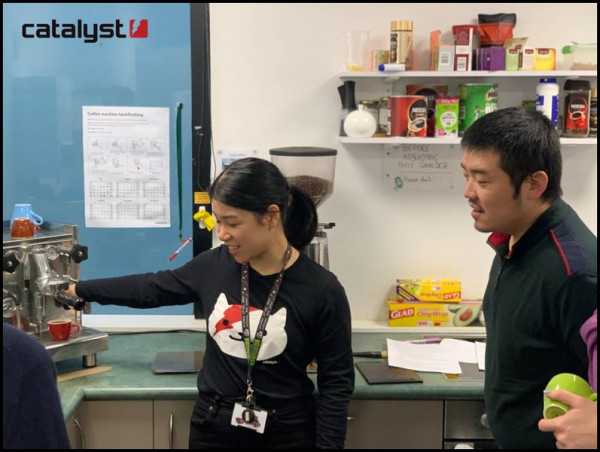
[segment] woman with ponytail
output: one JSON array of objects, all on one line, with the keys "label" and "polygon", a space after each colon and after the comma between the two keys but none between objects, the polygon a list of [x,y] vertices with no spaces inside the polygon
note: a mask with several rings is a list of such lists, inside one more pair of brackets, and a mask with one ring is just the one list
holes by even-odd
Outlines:
[{"label": "woman with ponytail", "polygon": [[[317,211],[312,199],[298,187],[289,184],[275,164],[259,158],[243,158],[229,165],[215,180],[209,190],[219,238],[222,244],[200,254],[179,269],[147,274],[79,282],[70,289],[72,294],[97,303],[143,308],[190,303],[197,303],[207,318],[206,347],[203,366],[198,375],[199,395],[191,419],[189,448],[288,448],[340,448],[344,446],[348,405],[354,386],[354,372],[351,345],[351,321],[349,304],[344,290],[336,276],[306,256],[301,250],[312,240],[317,228]],[[318,367],[318,392],[307,372],[307,367],[315,359]]]}]

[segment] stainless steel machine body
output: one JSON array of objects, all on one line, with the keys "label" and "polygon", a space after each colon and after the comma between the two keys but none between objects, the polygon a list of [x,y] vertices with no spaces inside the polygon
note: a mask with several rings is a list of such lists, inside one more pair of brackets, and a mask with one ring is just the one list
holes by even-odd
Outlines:
[{"label": "stainless steel machine body", "polygon": [[335,223],[318,223],[317,230],[314,237],[311,242],[307,245],[303,251],[313,260],[323,266],[324,268],[329,269],[329,256],[327,236],[325,230],[330,229],[335,226]]},{"label": "stainless steel machine body", "polygon": [[[12,239],[10,235],[10,225],[8,221],[3,221],[3,321],[10,323],[40,340],[55,361],[83,356],[83,367],[92,367],[96,365],[96,352],[108,349],[108,334],[82,326],[82,312],[90,313],[90,305],[79,298],[69,297],[65,292],[71,281],[77,281],[79,277],[79,263],[87,258],[87,247],[78,244],[78,226],[47,221],[41,225],[41,229],[33,238],[19,239]],[[48,321],[65,318],[77,323],[81,326],[81,330],[63,341],[53,341],[48,332]]]}]

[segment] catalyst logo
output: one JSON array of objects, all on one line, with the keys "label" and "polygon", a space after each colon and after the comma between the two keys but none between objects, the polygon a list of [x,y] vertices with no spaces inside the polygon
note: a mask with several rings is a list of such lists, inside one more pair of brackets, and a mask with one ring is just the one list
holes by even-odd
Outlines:
[{"label": "catalyst logo", "polygon": [[76,23],[60,23],[54,19],[49,23],[37,23],[39,24],[26,23],[22,25],[22,37],[26,39],[82,39],[86,43],[94,43],[101,39],[109,39],[116,38],[120,39],[131,38],[148,38],[148,19],[137,20],[133,19],[129,20],[129,34],[122,29],[126,26],[121,20],[117,19],[112,23],[88,24],[78,19]]},{"label": "catalyst logo", "polygon": [[142,19],[136,24],[137,21],[133,19],[129,21],[129,36],[132,38],[148,38],[148,19]]}]

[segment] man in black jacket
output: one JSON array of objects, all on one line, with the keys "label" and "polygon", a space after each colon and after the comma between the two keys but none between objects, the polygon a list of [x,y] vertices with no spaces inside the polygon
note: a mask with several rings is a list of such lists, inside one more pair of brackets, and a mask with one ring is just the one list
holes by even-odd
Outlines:
[{"label": "man in black jacket", "polygon": [[69,449],[70,445],[57,388],[57,371],[52,359],[41,343],[20,330],[4,322],[3,324],[3,449]]},{"label": "man in black jacket", "polygon": [[542,413],[543,389],[554,374],[566,372],[575,373],[586,379],[588,362],[585,345],[578,331],[597,306],[597,239],[569,205],[562,199],[561,180],[562,162],[559,137],[551,122],[539,112],[513,107],[490,113],[477,120],[465,133],[461,143],[463,151],[461,164],[466,181],[464,195],[468,200],[475,228],[481,232],[492,232],[487,241],[495,252],[483,303],[487,337],[484,399],[491,430],[501,448],[531,449],[555,447],[555,437],[550,433],[541,432],[537,425]]}]

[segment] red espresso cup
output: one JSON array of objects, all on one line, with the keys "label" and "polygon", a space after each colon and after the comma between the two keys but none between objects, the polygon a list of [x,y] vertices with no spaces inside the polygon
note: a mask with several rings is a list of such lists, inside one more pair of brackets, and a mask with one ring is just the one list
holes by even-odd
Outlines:
[{"label": "red espresso cup", "polygon": [[47,322],[48,326],[48,330],[50,335],[54,341],[63,341],[68,339],[71,334],[77,334],[80,330],[80,325],[68,319],[58,319],[54,320],[50,320]]}]

